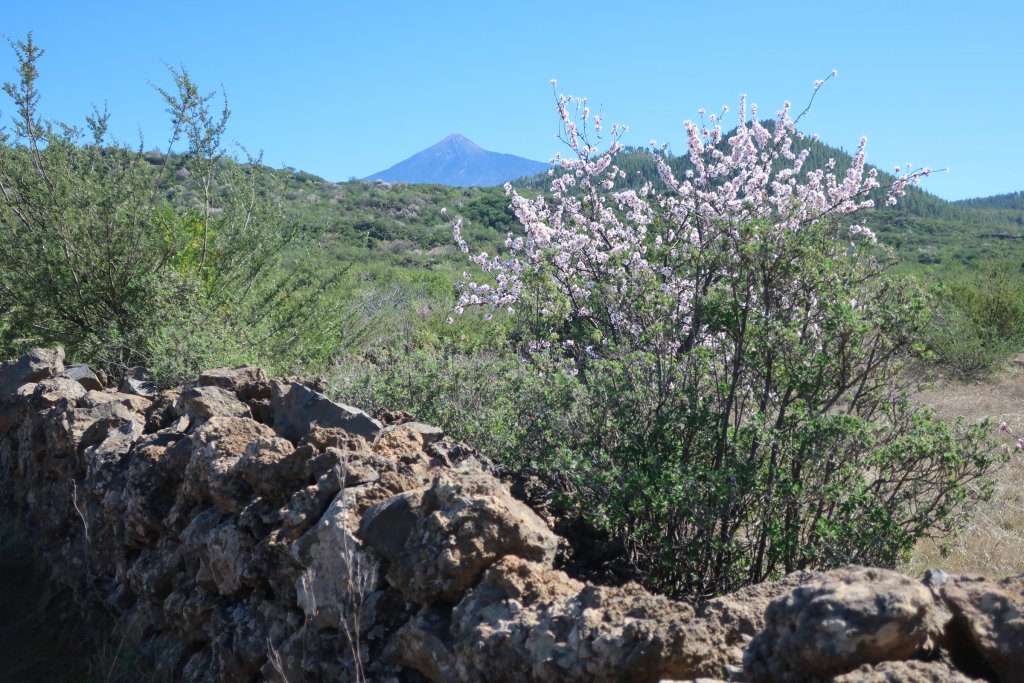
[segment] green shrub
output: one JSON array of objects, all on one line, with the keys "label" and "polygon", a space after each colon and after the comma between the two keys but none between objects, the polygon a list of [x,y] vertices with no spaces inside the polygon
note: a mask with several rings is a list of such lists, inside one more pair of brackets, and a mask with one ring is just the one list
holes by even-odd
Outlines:
[{"label": "green shrub", "polygon": [[[260,362],[274,368],[325,356],[339,340],[340,327],[315,300],[334,283],[318,275],[315,260],[289,272],[280,268],[280,256],[293,235],[282,224],[279,206],[270,199],[275,188],[258,174],[258,157],[240,165],[226,158],[220,144],[230,112],[211,110],[213,95],[202,95],[185,71],[170,70],[176,88],[160,91],[172,116],[171,145],[182,139],[188,148],[170,163],[152,167],[145,154],[108,140],[106,110],[87,117],[85,131],[65,123],[45,119],[39,114],[38,62],[44,52],[29,38],[12,44],[18,60],[18,79],[3,86],[15,106],[13,122],[0,139],[0,312],[0,353],[10,356],[29,346],[63,345],[71,357],[116,372],[138,364],[149,366],[163,384],[177,381],[206,366],[245,361]],[[196,192],[171,200],[158,190],[161,178],[173,172],[190,178]]]},{"label": "green shrub", "polygon": [[999,369],[1012,355],[1020,350],[1020,342],[1012,338],[1001,338],[996,331],[977,322],[966,312],[953,303],[937,302],[923,338],[930,352],[929,361],[941,374],[963,381],[971,381],[980,379]]},{"label": "green shrub", "polygon": [[[852,562],[893,567],[921,537],[956,521],[975,485],[999,460],[986,425],[947,425],[909,404],[902,379],[906,359],[916,352],[929,311],[914,282],[889,276],[871,232],[848,217],[875,196],[895,200],[916,176],[904,176],[880,196],[878,177],[864,165],[863,141],[848,171],[837,178],[826,169],[801,176],[803,157],[792,152],[796,127],[785,108],[771,131],[755,120],[746,121],[725,141],[719,128],[687,122],[693,171],[680,179],[657,157],[664,189],[611,192],[623,177],[616,161],[618,146],[596,153],[585,101],[559,97],[563,136],[579,158],[563,161],[548,198],[528,199],[509,189],[509,198],[526,235],[510,239],[508,254],[470,258],[491,277],[465,283],[457,308],[513,309],[526,358],[535,374],[572,381],[574,420],[539,449],[518,445],[586,518],[624,543],[638,575],[653,589],[700,598],[802,569],[831,567]],[[456,240],[468,251],[457,224]]]},{"label": "green shrub", "polygon": [[971,269],[949,274],[933,287],[931,293],[935,312],[925,334],[925,342],[933,354],[933,364],[941,372],[961,380],[977,379],[996,370],[1014,354],[1024,349],[1024,274],[1015,263],[1006,261],[986,261]]},{"label": "green shrub", "polygon": [[578,432],[576,408],[578,386],[571,377],[558,373],[538,375],[535,368],[512,355],[489,352],[451,353],[427,347],[408,353],[387,351],[370,356],[350,356],[339,361],[330,374],[329,389],[333,397],[367,410],[400,409],[411,412],[418,420],[437,425],[494,459],[513,468],[544,466],[543,454],[551,453]]}]

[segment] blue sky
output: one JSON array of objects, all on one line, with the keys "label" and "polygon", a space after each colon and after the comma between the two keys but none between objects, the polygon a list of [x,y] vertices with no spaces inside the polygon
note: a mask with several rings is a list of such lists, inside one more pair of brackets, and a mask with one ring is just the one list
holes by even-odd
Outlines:
[{"label": "blue sky", "polygon": [[[550,79],[557,78],[561,92],[585,96],[612,121],[629,125],[626,144],[645,145],[651,138],[684,151],[683,120],[728,103],[734,111],[740,92],[761,106],[762,114],[773,113],[789,98],[799,111],[810,95],[812,82],[836,68],[840,76],[827,84],[802,128],[848,150],[867,134],[869,161],[885,169],[903,163],[951,170],[926,180],[924,188],[948,200],[1024,190],[1024,134],[1018,121],[1024,106],[1023,2],[998,2],[759,2],[705,3],[681,2],[495,3],[473,2],[214,2],[179,0],[171,3],[85,2],[16,3],[6,8],[0,27],[9,38],[22,38],[29,30],[47,52],[41,63],[44,113],[58,119],[80,122],[92,103],[109,104],[115,136],[134,145],[141,129],[147,147],[165,147],[168,128],[162,102],[148,84],[171,85],[163,64],[184,65],[205,90],[225,87],[233,114],[227,136],[253,150],[262,149],[269,166],[291,166],[335,180],[369,176],[457,131],[485,148],[545,161],[560,150]],[[13,54],[0,49],[0,77],[12,78]],[[0,113],[12,110],[4,99]]]}]

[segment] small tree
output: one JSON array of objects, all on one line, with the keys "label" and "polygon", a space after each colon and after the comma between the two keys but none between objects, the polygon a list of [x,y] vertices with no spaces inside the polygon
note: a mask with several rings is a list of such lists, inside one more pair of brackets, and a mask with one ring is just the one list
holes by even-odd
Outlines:
[{"label": "small tree", "polygon": [[[327,282],[316,283],[307,269],[279,270],[281,252],[290,242],[293,233],[283,228],[279,206],[270,199],[274,176],[260,172],[258,156],[240,164],[226,157],[221,142],[229,116],[226,100],[219,113],[211,107],[214,95],[203,95],[185,70],[170,69],[174,90],[157,89],[168,107],[173,129],[166,158],[155,168],[144,153],[108,140],[108,111],[94,111],[81,128],[43,118],[39,112],[38,63],[44,52],[29,38],[11,44],[18,59],[18,79],[3,86],[15,106],[13,124],[0,138],[0,312],[0,344],[7,355],[30,345],[64,345],[71,356],[115,370],[141,364],[152,367],[162,381],[172,382],[213,363],[294,360],[306,351],[296,337],[315,320],[330,324],[330,316],[312,315],[303,307]],[[181,192],[169,199],[165,189],[171,178]],[[174,156],[173,144],[183,139],[188,149]],[[307,334],[306,339],[333,340],[335,335]]]},{"label": "small tree", "polygon": [[[848,170],[838,178],[832,168],[804,169],[809,151],[793,152],[798,133],[787,102],[772,126],[764,124],[740,101],[738,126],[726,137],[716,114],[686,123],[691,171],[676,179],[661,153],[654,151],[665,190],[614,191],[625,174],[614,164],[622,128],[612,127],[610,148],[599,150],[604,123],[581,99],[560,96],[558,110],[572,158],[555,160],[550,197],[527,198],[505,186],[525,235],[508,239],[506,256],[479,255],[471,259],[494,279],[464,282],[457,312],[471,305],[507,310],[521,319],[526,353],[542,371],[574,374],[583,387],[591,422],[554,453],[538,454],[541,466],[587,517],[623,540],[638,571],[650,584],[673,593],[705,596],[795,570],[856,562],[894,565],[925,532],[954,520],[970,486],[996,462],[982,428],[953,429],[908,405],[899,374],[928,314],[913,284],[885,277],[871,231],[845,218],[873,205],[881,189],[877,172],[866,167],[863,138]],[[883,197],[890,204],[929,169],[896,177]],[[457,223],[455,239],[468,252]]]}]

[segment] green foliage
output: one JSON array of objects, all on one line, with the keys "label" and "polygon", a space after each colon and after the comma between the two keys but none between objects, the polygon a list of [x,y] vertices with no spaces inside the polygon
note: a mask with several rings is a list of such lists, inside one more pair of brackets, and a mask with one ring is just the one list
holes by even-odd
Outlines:
[{"label": "green foliage", "polygon": [[961,380],[977,379],[997,369],[1014,354],[1024,348],[1024,274],[1014,262],[1000,261],[987,261],[970,270],[961,269],[947,275],[932,287],[931,294],[935,313],[925,335],[925,342],[933,354],[933,363],[939,371]]},{"label": "green foliage", "polygon": [[[580,364],[558,351],[535,354],[530,363],[500,347],[486,353],[459,353],[457,333],[435,344],[346,359],[334,369],[332,387],[335,397],[372,409],[401,407],[473,444],[507,466],[539,472],[562,502],[623,543],[638,577],[650,587],[679,595],[706,596],[797,569],[831,567],[853,562],[894,567],[922,537],[957,524],[971,496],[983,495],[982,477],[999,459],[985,425],[948,425],[909,405],[901,388],[903,361],[928,318],[925,302],[910,281],[882,277],[868,255],[848,255],[823,233],[794,235],[783,259],[773,259],[769,249],[758,250],[752,232],[742,282],[713,285],[707,297],[707,325],[730,337],[743,358],[730,369],[705,351],[692,351],[682,371],[655,353],[627,349]],[[818,300],[817,317],[808,317],[811,306],[793,305],[786,315],[773,314],[757,302],[796,279],[795,290]],[[513,324],[504,328],[510,342],[529,332]],[[588,331],[568,329],[559,334],[581,341]]]},{"label": "green foliage", "polygon": [[[739,237],[743,245],[720,252],[744,259],[728,276],[713,280],[695,307],[710,334],[724,338],[719,347],[694,347],[683,357],[668,357],[651,350],[623,347],[578,368],[588,404],[577,409],[594,420],[582,431],[567,438],[552,461],[569,495],[586,517],[624,542],[641,576],[654,587],[673,593],[704,597],[799,569],[829,567],[853,562],[893,567],[921,537],[953,520],[969,486],[998,460],[981,426],[951,428],[910,406],[900,389],[902,362],[927,319],[923,301],[909,283],[882,277],[869,256],[847,254],[820,225],[795,233],[774,244],[756,228]],[[711,273],[721,273],[714,248],[701,257]]]},{"label": "green foliage", "polygon": [[[280,207],[272,199],[274,186],[262,173],[258,157],[241,164],[227,160],[220,146],[228,115],[227,105],[218,116],[210,112],[212,95],[202,95],[185,70],[171,69],[175,90],[159,90],[172,116],[171,144],[183,138],[188,149],[171,164],[152,165],[152,156],[107,140],[107,112],[87,116],[85,130],[42,118],[38,110],[37,63],[43,53],[29,38],[12,44],[19,62],[19,80],[3,87],[16,106],[12,130],[4,134],[0,151],[0,268],[6,275],[0,284],[0,351],[9,356],[28,346],[63,345],[72,357],[114,371],[140,364],[150,367],[162,383],[173,383],[207,366],[248,360],[279,367],[325,356],[341,332],[326,329],[337,318],[309,318],[309,302],[335,285],[331,278],[318,277],[314,263],[297,263],[288,272],[280,268],[280,258],[295,233],[283,228]],[[175,173],[194,179],[199,193],[168,198],[160,189],[160,181]]]},{"label": "green foliage", "polygon": [[329,389],[335,398],[371,410],[400,408],[412,412],[418,420],[443,426],[447,431],[508,466],[519,469],[543,464],[539,454],[553,452],[563,440],[577,433],[575,391],[579,388],[571,377],[559,374],[538,375],[534,369],[514,356],[499,352],[453,353],[433,348],[421,348],[409,353],[394,351],[342,359],[332,371]]}]

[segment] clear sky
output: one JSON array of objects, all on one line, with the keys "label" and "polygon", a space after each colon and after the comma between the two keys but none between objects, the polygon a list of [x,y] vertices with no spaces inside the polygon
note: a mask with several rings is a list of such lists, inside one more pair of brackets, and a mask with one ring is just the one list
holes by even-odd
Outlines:
[{"label": "clear sky", "polygon": [[[267,165],[290,166],[335,180],[362,177],[384,169],[456,131],[485,148],[545,161],[560,149],[550,79],[558,79],[559,92],[585,96],[612,121],[629,125],[625,144],[645,145],[651,138],[684,152],[683,120],[696,117],[697,108],[734,107],[741,92],[771,115],[788,99],[801,109],[815,80],[837,69],[840,76],[827,84],[802,128],[833,145],[852,149],[861,135],[868,135],[868,161],[886,169],[903,163],[951,170],[926,180],[924,188],[942,197],[955,199],[1024,190],[1024,129],[1019,120],[1024,107],[1024,4],[1017,0],[967,2],[947,0],[918,1],[696,2],[483,2],[265,1],[81,2],[42,0],[5,4],[0,28],[11,39],[30,32],[47,52],[41,63],[44,114],[59,119],[80,122],[92,103],[110,105],[113,132],[122,141],[136,144],[141,129],[147,148],[165,146],[168,127],[161,100],[148,84],[172,85],[163,64],[184,65],[205,90],[225,87],[233,114],[227,137],[264,154]],[[0,77],[13,79],[14,54],[0,49]],[[0,113],[12,110],[4,98]]]}]

